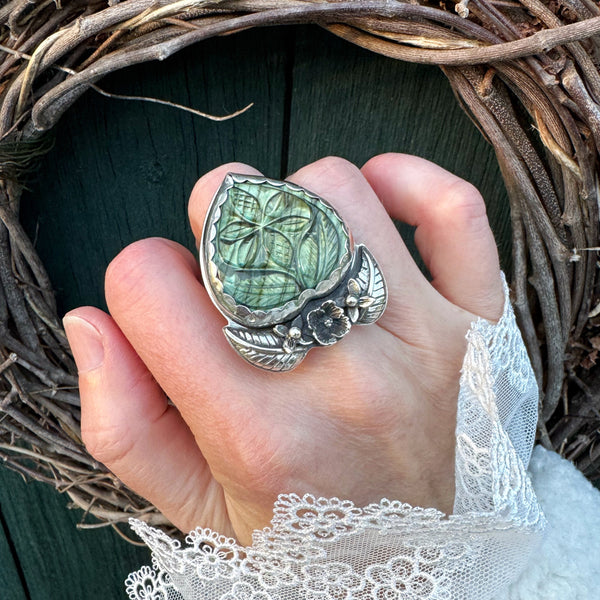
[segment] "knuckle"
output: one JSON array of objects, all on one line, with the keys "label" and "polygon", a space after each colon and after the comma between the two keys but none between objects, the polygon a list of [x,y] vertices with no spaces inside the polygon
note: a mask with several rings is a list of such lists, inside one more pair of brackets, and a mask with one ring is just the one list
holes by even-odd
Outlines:
[{"label": "knuckle", "polygon": [[124,284],[129,284],[131,278],[136,276],[141,266],[149,260],[152,248],[148,240],[140,240],[125,247],[110,263],[106,272],[106,283],[112,287],[120,287]]},{"label": "knuckle", "polygon": [[105,281],[105,293],[110,306],[112,299],[119,299],[127,305],[134,305],[144,294],[145,282],[149,274],[155,272],[155,265],[158,255],[166,246],[160,238],[149,238],[132,243],[122,250],[111,262],[106,270]]},{"label": "knuckle", "polygon": [[456,179],[446,187],[439,203],[440,211],[443,217],[450,220],[458,223],[475,224],[483,222],[487,223],[486,207],[482,196],[477,188],[470,183],[461,179]]},{"label": "knuckle", "polygon": [[238,446],[239,463],[245,475],[245,480],[251,481],[255,489],[270,489],[281,476],[281,471],[285,469],[280,458],[283,451],[279,443],[275,443],[268,437],[263,435],[256,437],[246,444]]},{"label": "knuckle", "polygon": [[354,179],[361,175],[358,167],[346,159],[336,156],[329,156],[319,160],[316,164],[319,168],[321,177],[326,175],[329,180],[333,179],[333,184],[338,185],[343,182]]},{"label": "knuckle", "polygon": [[401,153],[391,152],[384,152],[373,157],[368,160],[363,166],[362,170],[369,170],[373,168],[377,169],[383,167],[388,167],[393,168],[395,163],[400,159],[407,156]]},{"label": "knuckle", "polygon": [[124,435],[123,428],[117,425],[97,426],[86,426],[85,421],[82,424],[82,440],[89,454],[112,470],[124,461],[130,453],[132,449],[132,443],[127,435]]},{"label": "knuckle", "polygon": [[243,481],[246,486],[258,493],[275,494],[280,493],[282,483],[287,479],[290,469],[291,449],[284,433],[286,427],[273,428],[272,423],[267,419],[254,418],[252,430],[246,430],[245,435],[240,435],[239,427],[235,427],[236,431],[230,429],[225,435],[228,452],[227,462],[235,467],[235,477],[238,482]]},{"label": "knuckle", "polygon": [[355,407],[356,414],[361,430],[372,435],[383,436],[397,433],[400,429],[400,421],[405,419],[406,415],[401,405],[394,401],[397,397],[397,391],[376,384],[371,387],[370,396],[363,396],[363,401]]}]

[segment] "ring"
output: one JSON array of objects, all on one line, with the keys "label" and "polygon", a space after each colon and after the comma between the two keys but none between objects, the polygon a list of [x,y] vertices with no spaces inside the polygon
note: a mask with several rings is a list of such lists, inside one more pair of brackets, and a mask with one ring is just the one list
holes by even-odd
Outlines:
[{"label": "ring", "polygon": [[270,371],[289,371],[298,365],[312,347],[333,345],[349,333],[353,324],[373,324],[384,312],[387,301],[386,283],[375,259],[363,244],[354,245],[349,229],[332,206],[314,193],[290,182],[229,173],[213,199],[206,216],[200,248],[200,261],[203,279],[210,298],[229,323],[224,328],[224,335],[240,356],[253,365]]}]

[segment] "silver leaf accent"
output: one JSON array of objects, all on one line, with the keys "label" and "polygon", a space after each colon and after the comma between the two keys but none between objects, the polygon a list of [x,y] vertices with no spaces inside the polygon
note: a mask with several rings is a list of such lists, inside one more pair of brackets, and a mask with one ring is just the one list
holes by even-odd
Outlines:
[{"label": "silver leaf accent", "polygon": [[381,271],[376,261],[368,249],[362,245],[358,245],[355,252],[359,253],[362,261],[360,270],[355,278],[359,282],[363,295],[370,297],[374,300],[370,305],[362,310],[359,318],[356,324],[369,324],[373,323],[379,319],[385,310],[387,302],[387,287]]},{"label": "silver leaf accent", "polygon": [[241,357],[253,365],[266,370],[280,372],[289,371],[299,364],[312,346],[300,346],[290,352],[286,352],[283,348],[284,339],[269,330],[261,331],[255,329],[251,330],[242,326],[229,325],[223,328],[224,333],[228,341]]}]

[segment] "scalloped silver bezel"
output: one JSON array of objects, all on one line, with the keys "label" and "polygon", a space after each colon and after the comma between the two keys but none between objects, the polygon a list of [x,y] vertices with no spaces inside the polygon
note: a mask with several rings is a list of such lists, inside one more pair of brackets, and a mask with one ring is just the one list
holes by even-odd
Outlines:
[{"label": "scalloped silver bezel", "polygon": [[[224,316],[229,320],[250,327],[265,327],[285,321],[299,313],[309,300],[328,294],[343,278],[351,264],[353,245],[351,233],[333,206],[322,198],[302,187],[286,181],[277,181],[265,177],[228,173],[212,201],[206,216],[200,246],[200,265],[206,288],[213,302]],[[212,258],[215,253],[214,240],[216,233],[215,225],[220,216],[221,207],[227,198],[227,192],[236,183],[247,183],[263,184],[267,183],[275,187],[286,188],[292,192],[301,192],[316,201],[328,206],[338,220],[347,236],[346,250],[338,266],[327,279],[322,281],[313,289],[303,290],[298,297],[278,307],[264,311],[252,310],[245,306],[237,303],[233,297],[223,292],[223,286],[218,276],[218,269]]]}]

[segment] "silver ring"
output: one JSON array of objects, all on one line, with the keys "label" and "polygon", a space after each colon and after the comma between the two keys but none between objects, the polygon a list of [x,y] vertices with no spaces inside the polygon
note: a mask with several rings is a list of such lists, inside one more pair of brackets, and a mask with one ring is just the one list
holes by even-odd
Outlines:
[{"label": "silver ring", "polygon": [[224,335],[240,356],[253,365],[270,371],[287,371],[296,367],[312,347],[332,345],[347,335],[353,325],[374,323],[384,312],[387,301],[386,283],[377,263],[367,248],[361,244],[354,245],[351,234],[342,219],[330,204],[315,194],[290,182],[229,173],[212,201],[206,216],[200,248],[200,261],[204,283],[213,302],[229,323],[224,328]]}]

